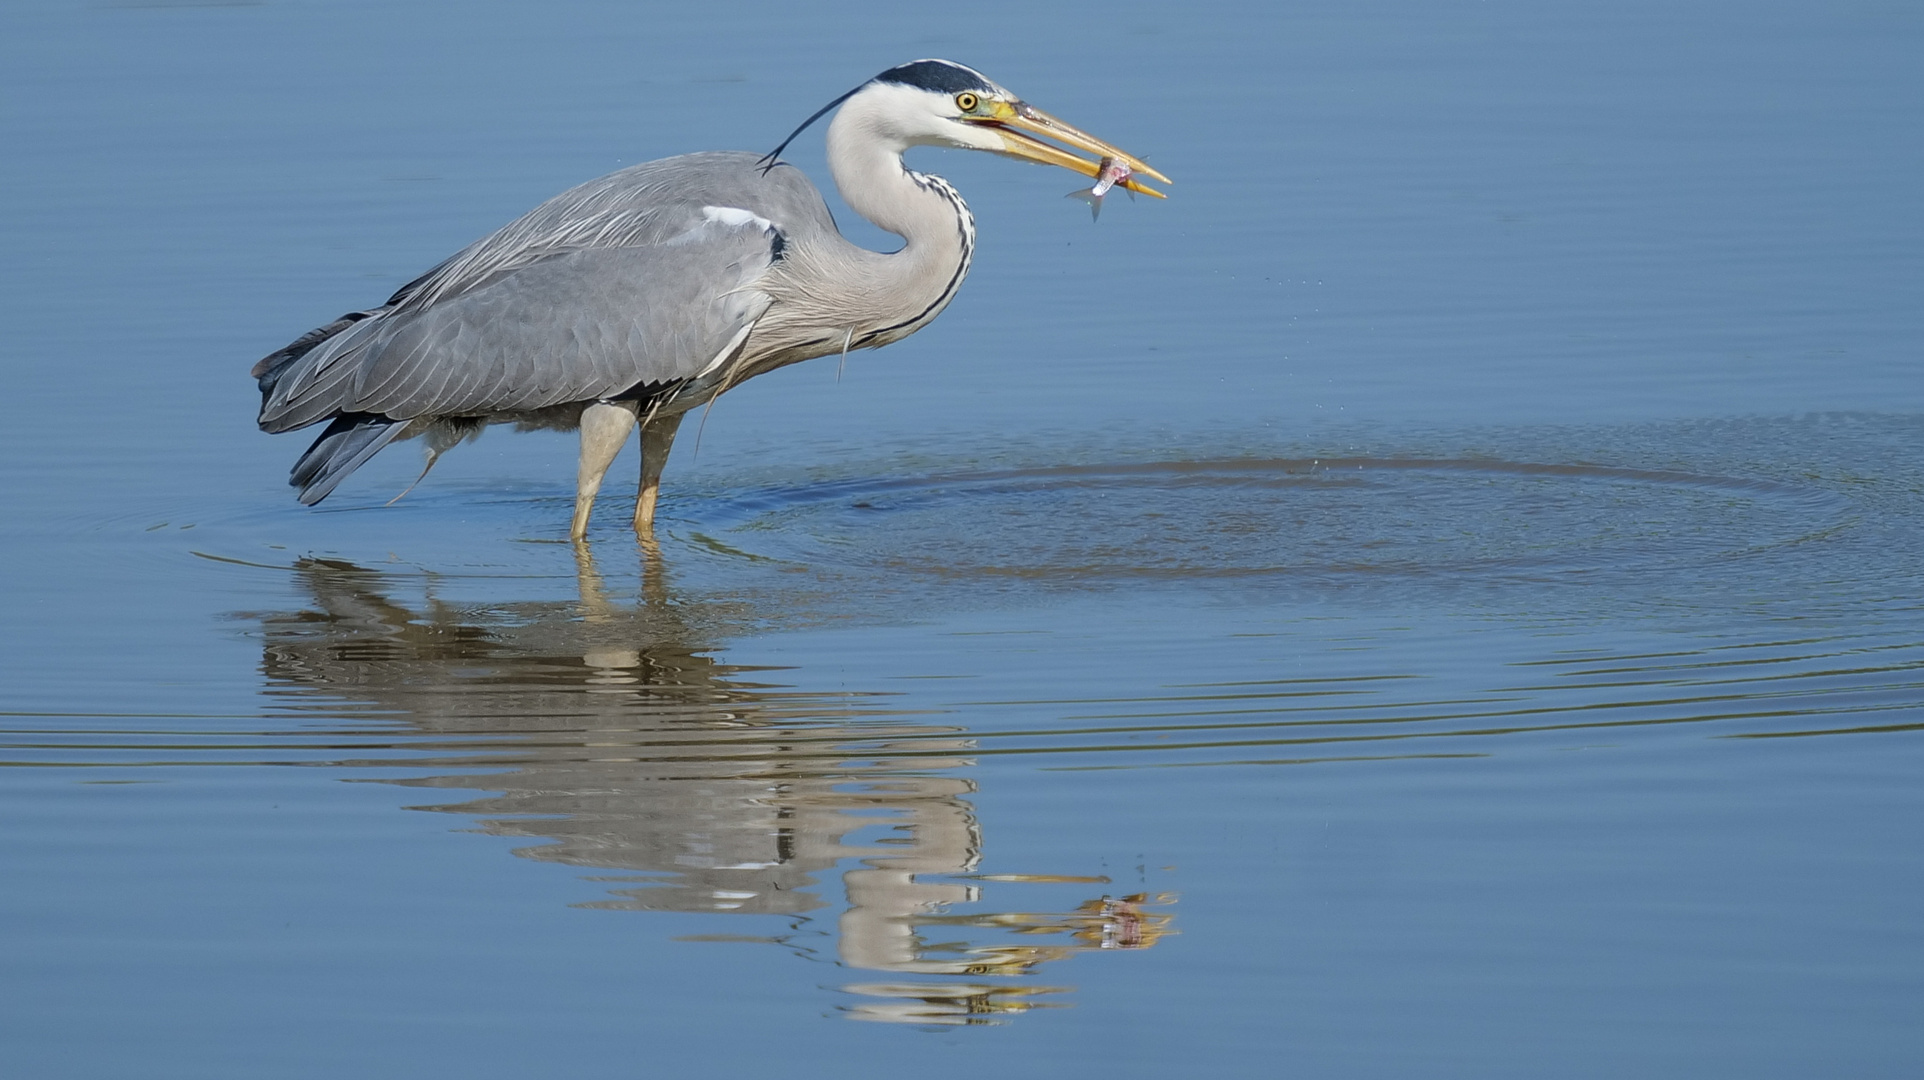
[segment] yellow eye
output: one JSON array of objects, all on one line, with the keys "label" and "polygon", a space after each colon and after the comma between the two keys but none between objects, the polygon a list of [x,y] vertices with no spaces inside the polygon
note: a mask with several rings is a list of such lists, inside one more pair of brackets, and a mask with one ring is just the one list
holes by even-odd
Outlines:
[{"label": "yellow eye", "polygon": [[964,112],[971,112],[975,110],[979,103],[977,95],[970,92],[964,92],[957,95],[955,99],[956,106]]}]

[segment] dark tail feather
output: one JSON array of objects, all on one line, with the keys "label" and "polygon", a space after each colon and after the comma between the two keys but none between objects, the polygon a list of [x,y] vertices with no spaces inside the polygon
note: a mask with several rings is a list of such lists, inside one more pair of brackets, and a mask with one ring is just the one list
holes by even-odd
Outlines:
[{"label": "dark tail feather", "polygon": [[314,505],[326,498],[338,484],[401,433],[407,422],[360,414],[342,416],[335,419],[294,465],[288,483],[301,489],[298,498],[303,505]]},{"label": "dark tail feather", "polygon": [[283,348],[261,359],[251,369],[250,374],[258,380],[262,395],[270,394],[275,384],[287,367],[322,343],[357,322],[384,313],[385,308],[372,311],[350,312],[324,326],[310,331]]}]

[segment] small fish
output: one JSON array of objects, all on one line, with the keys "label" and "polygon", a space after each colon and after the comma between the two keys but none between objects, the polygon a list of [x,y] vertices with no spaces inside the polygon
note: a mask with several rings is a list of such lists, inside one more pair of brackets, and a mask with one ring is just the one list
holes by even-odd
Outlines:
[{"label": "small fish", "polygon": [[1132,172],[1129,165],[1113,157],[1104,157],[1100,164],[1095,183],[1092,187],[1071,192],[1067,197],[1087,202],[1091,207],[1093,220],[1098,220],[1103,200],[1112,187],[1120,184],[1127,191],[1126,183]]}]

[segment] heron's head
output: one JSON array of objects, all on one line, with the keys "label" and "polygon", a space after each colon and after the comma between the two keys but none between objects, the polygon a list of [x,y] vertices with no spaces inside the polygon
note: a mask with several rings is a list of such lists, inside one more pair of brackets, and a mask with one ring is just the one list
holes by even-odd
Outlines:
[{"label": "heron's head", "polygon": [[[916,145],[936,145],[988,151],[1038,163],[1061,166],[1088,176],[1098,175],[1103,157],[1113,157],[1127,164],[1133,172],[1167,182],[1168,178],[1136,157],[1039,110],[970,67],[947,60],[924,59],[890,68],[817,112],[802,128],[838,105],[842,107],[831,128],[831,140],[850,136],[899,151]],[[1132,174],[1121,186],[1160,198],[1161,193],[1142,185]],[[1072,152],[1064,146],[1096,156],[1092,160]]]}]

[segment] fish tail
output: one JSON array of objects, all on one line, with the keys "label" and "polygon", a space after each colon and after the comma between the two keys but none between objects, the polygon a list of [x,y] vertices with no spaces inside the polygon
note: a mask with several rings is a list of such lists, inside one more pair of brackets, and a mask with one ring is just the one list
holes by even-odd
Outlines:
[{"label": "fish tail", "polygon": [[1077,199],[1085,202],[1090,206],[1092,213],[1092,220],[1098,220],[1102,203],[1103,197],[1094,193],[1093,189],[1079,189],[1068,194],[1065,198]]}]

